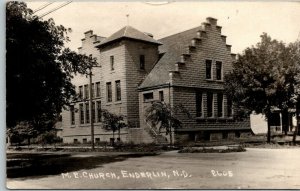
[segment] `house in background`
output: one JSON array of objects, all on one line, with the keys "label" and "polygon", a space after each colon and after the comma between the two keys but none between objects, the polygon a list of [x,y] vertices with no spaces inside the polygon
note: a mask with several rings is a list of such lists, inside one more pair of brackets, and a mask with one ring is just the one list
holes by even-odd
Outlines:
[{"label": "house in background", "polygon": [[92,96],[93,104],[91,113],[89,109],[89,79],[84,76],[77,76],[74,80],[78,93],[82,97],[82,101],[75,103],[68,111],[63,111],[63,142],[90,142],[90,126],[89,115],[92,114],[92,119],[95,125],[95,141],[108,141],[112,136],[112,132],[102,129],[101,109],[106,109],[113,113],[125,115],[129,127],[121,131],[121,141],[140,143],[146,143],[155,142],[161,136],[145,121],[145,111],[153,100],[160,100],[169,103],[173,106],[181,104],[189,110],[193,118],[189,119],[182,115],[183,128],[176,131],[176,140],[177,142],[229,139],[251,134],[249,118],[236,118],[233,104],[224,93],[224,75],[231,70],[235,55],[231,53],[231,46],[226,44],[226,36],[221,34],[221,27],[217,25],[217,20],[210,17],[200,26],[156,41],[151,34],[139,31],[128,25],[107,38],[94,35],[92,31],[87,31],[78,52],[98,58],[99,67],[93,69]]}]

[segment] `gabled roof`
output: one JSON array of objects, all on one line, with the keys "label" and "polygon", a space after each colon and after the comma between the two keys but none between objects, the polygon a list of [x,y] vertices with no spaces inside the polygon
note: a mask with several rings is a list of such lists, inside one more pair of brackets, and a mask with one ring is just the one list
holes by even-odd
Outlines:
[{"label": "gabled roof", "polygon": [[139,87],[139,89],[147,88],[150,87],[166,85],[168,83],[169,79],[169,71],[174,71],[175,69],[175,63],[179,61],[182,54],[186,52],[186,47],[190,44],[191,40],[192,39],[196,36],[197,32],[198,31],[202,29],[202,27],[201,26],[179,33],[160,39],[158,40],[163,43],[163,45],[159,47],[159,52],[164,54],[163,55],[153,68]]},{"label": "gabled roof", "polygon": [[151,43],[160,45],[162,44],[145,33],[142,32],[130,26],[126,26],[124,27],[110,36],[108,37],[100,43],[97,47],[99,47],[106,44],[113,42],[120,39],[125,38],[137,40]]}]

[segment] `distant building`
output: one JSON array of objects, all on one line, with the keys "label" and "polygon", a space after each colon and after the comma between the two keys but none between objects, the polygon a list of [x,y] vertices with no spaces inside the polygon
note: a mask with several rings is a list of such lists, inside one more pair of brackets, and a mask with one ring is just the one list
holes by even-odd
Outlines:
[{"label": "distant building", "polygon": [[[226,36],[221,35],[221,27],[217,25],[217,20],[213,18],[207,18],[207,22],[198,27],[157,40],[151,34],[139,31],[128,25],[107,38],[94,35],[92,31],[87,31],[78,52],[96,57],[100,66],[93,69],[92,85],[93,95],[93,106],[92,117],[95,124],[95,141],[109,141],[113,133],[102,129],[101,109],[106,109],[114,113],[125,115],[129,127],[121,131],[121,140],[126,141],[150,143],[163,136],[153,131],[145,121],[145,110],[153,100],[160,100],[169,103],[173,106],[183,104],[193,116],[191,120],[182,115],[183,128],[176,131],[176,141],[182,142],[189,141],[216,140],[232,138],[247,135],[251,132],[249,118],[241,119],[235,118],[235,110],[231,101],[226,96],[223,91],[224,75],[231,70],[235,55],[231,53],[231,46],[226,44]],[[77,76],[74,80],[78,93],[82,97],[82,101],[75,103],[69,111],[63,111],[63,136],[64,142],[86,142],[90,141],[89,101],[89,79],[84,76]]]}]

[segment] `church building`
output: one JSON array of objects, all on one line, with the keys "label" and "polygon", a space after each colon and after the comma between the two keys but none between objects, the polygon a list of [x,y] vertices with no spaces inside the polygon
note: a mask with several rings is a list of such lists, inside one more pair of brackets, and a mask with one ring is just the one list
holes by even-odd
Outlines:
[{"label": "church building", "polygon": [[[92,98],[89,97],[89,79],[85,76],[76,76],[73,82],[79,95],[83,99],[73,104],[69,110],[64,110],[62,114],[63,141],[69,143],[86,143],[91,141],[91,118],[94,125],[95,142],[109,141],[112,137],[112,132],[103,128],[101,110],[105,109],[113,113],[126,116],[125,120],[127,127],[122,129],[120,135],[121,141],[126,142],[142,143],[161,142],[169,138],[163,134],[159,134],[145,119],[145,111],[155,99],[171,104],[171,106],[182,105],[190,112],[192,118],[188,118],[183,114],[178,116],[182,122],[182,127],[174,132],[176,142],[202,141],[232,139],[249,135],[251,131],[249,118],[241,118],[237,117],[232,101],[224,94],[224,75],[231,71],[233,62],[236,55],[231,53],[231,45],[226,45],[226,36],[221,34],[222,27],[217,25],[217,19],[209,17],[201,26],[157,40],[154,39],[152,34],[140,31],[130,26],[126,26],[107,38],[95,35],[92,31],[87,31],[82,41],[82,45],[79,49],[79,53],[96,57],[99,65],[92,70]],[[92,111],[90,112],[89,100],[92,99]]]}]

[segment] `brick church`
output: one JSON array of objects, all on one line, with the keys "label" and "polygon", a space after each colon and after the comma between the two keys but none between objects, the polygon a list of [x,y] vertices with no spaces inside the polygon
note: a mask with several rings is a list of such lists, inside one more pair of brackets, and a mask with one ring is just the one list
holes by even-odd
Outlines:
[{"label": "brick church", "polygon": [[[216,140],[225,139],[232,139],[251,134],[250,122],[249,118],[241,119],[235,117],[235,110],[232,102],[224,93],[224,75],[230,71],[236,55],[231,53],[231,46],[226,44],[226,36],[221,34],[221,26],[217,25],[217,19],[209,17],[201,26],[157,40],[154,39],[152,34],[140,31],[130,26],[124,27],[107,38],[95,35],[92,31],[86,31],[82,40],[82,45],[79,49],[79,53],[96,57],[99,65],[92,70],[92,98],[89,97],[89,79],[85,76],[76,76],[73,82],[82,101],[74,103],[69,110],[63,111],[62,133],[63,141],[67,143],[79,142],[84,143],[91,141],[90,118],[94,122],[95,142],[109,141],[112,137],[112,132],[102,128],[102,121],[101,110],[105,109],[113,113],[125,115],[128,126],[121,130],[121,141],[139,143],[146,143],[157,142],[159,138],[169,139],[164,134],[160,135],[145,121],[145,111],[154,99],[169,103],[173,106],[181,104],[190,112],[192,118],[188,118],[183,114],[179,117],[183,124],[182,128],[178,129],[175,134],[175,140],[179,142]],[[89,99],[92,99],[92,112],[89,111]]]}]

